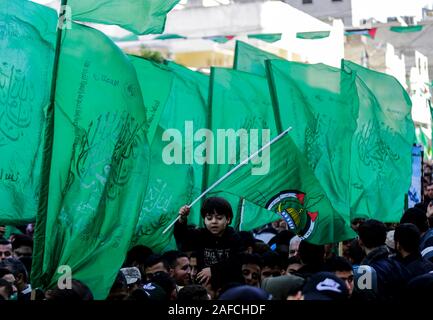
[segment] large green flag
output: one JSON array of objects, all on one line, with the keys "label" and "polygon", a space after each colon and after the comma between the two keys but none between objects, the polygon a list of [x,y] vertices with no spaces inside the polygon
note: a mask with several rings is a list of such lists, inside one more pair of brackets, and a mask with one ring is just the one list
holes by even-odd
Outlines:
[{"label": "large green flag", "polygon": [[272,92],[276,106],[280,115],[282,127],[293,127],[292,137],[294,142],[315,174],[331,204],[346,219],[348,226],[350,219],[350,173],[352,137],[356,129],[356,120],[358,113],[356,97],[355,75],[321,64],[313,65],[277,60],[270,60],[268,65],[272,83]]},{"label": "large green flag", "polygon": [[0,204],[0,224],[18,225],[28,223],[35,220],[38,204],[44,135],[43,131],[50,91],[56,34],[57,16],[56,11],[28,1],[20,0],[2,0],[0,4]]},{"label": "large green flag", "polygon": [[269,59],[283,59],[276,55],[260,49],[241,41],[236,41],[235,55],[233,69],[247,72],[262,76],[266,76],[266,68],[265,61]]},{"label": "large green flag", "polygon": [[250,161],[235,172],[216,187],[214,191],[222,190],[241,196],[259,206],[281,214],[288,223],[289,227],[304,239],[314,244],[324,244],[337,242],[353,237],[353,231],[347,229],[345,218],[335,211],[323,188],[301,153],[297,151],[297,147],[288,133],[279,140],[271,145],[269,157],[265,159],[270,170],[265,175],[253,175],[254,163]]},{"label": "large green flag", "polygon": [[358,127],[353,140],[352,157],[351,197],[352,217],[370,217],[386,222],[398,222],[404,209],[404,198],[411,184],[411,152],[414,139],[414,126],[411,116],[411,102],[410,98],[404,89],[394,77],[365,68],[349,61],[344,61],[344,69],[357,75],[356,83],[359,108]]},{"label": "large green flag", "polygon": [[152,143],[156,130],[157,130],[159,121],[168,99],[172,91],[172,87],[174,75],[168,68],[163,65],[135,56],[129,56],[131,62],[136,70],[142,93],[144,105],[146,107],[148,127],[147,129],[148,133],[148,139],[149,143]]},{"label": "large green flag", "polygon": [[[253,153],[259,149],[277,135],[277,127],[267,81],[264,77],[236,70],[221,68],[212,68],[211,77],[211,93],[210,97],[211,119],[210,127],[214,136],[213,147],[213,164],[209,164],[207,181],[209,186],[229,171],[249,154]],[[276,220],[281,217],[272,212],[262,209],[260,215],[251,204],[244,205],[244,212],[240,211],[240,198],[222,193],[220,196],[226,197],[231,204],[234,212],[233,225],[239,224],[242,230],[251,230]],[[262,156],[256,158],[257,162],[256,175],[267,171],[266,167],[261,166]],[[250,212],[255,214],[256,219],[252,220],[247,218]],[[242,217],[238,216],[242,213]]]},{"label": "large green flag", "polygon": [[[161,101],[161,114],[159,118],[156,133],[151,146],[151,162],[148,192],[144,201],[135,233],[133,245],[143,244],[159,252],[175,248],[175,243],[171,232],[161,233],[176,217],[180,207],[191,202],[200,195],[203,188],[204,170],[204,164],[194,161],[194,149],[202,143],[198,141],[193,141],[195,132],[201,129],[207,128],[208,114],[207,100],[209,81],[209,77],[171,62],[166,63],[166,65],[156,64],[140,58],[132,58],[139,77],[145,103],[149,101],[153,106],[155,101]],[[151,85],[157,74],[165,73],[164,78],[171,78],[171,85],[168,91],[166,84],[156,83]],[[200,224],[199,206],[193,207],[189,222],[198,225]]]},{"label": "large green flag", "polygon": [[165,25],[167,12],[168,14],[180,0],[89,0],[69,0],[68,3],[72,10],[72,20],[100,23],[112,25],[117,25],[136,34],[156,34],[163,33]]},{"label": "large green flag", "polygon": [[80,24],[73,24],[72,29],[65,31],[62,38],[55,101],[53,142],[49,181],[48,204],[46,212],[39,210],[36,223],[45,228],[36,228],[35,239],[35,253],[32,271],[32,284],[46,288],[54,286],[67,267],[71,268],[73,278],[83,281],[90,287],[96,299],[105,299],[128,250],[137,222],[146,191],[149,166],[149,150],[146,138],[146,114],[138,81],[133,67],[126,56],[110,39],[98,31]]}]

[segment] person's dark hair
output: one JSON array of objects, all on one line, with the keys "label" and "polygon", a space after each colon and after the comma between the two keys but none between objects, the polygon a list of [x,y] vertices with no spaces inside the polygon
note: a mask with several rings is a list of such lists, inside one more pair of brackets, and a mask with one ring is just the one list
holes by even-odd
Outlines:
[{"label": "person's dark hair", "polygon": [[144,265],[146,260],[153,252],[151,249],[145,246],[141,245],[137,245],[130,249],[127,254],[123,267],[132,267],[136,266],[136,264]]},{"label": "person's dark hair", "polygon": [[365,220],[359,227],[358,232],[359,237],[366,248],[370,249],[378,247],[384,245],[386,240],[387,230],[385,224],[377,220],[373,219]]},{"label": "person's dark hair", "polygon": [[162,262],[164,266],[167,270],[169,269],[169,265],[167,261],[164,259],[162,255],[158,254],[152,254],[146,259],[145,264],[145,268],[147,268]]},{"label": "person's dark hair", "polygon": [[17,259],[22,262],[24,265],[27,271],[28,275],[31,275],[32,261],[32,257],[30,256],[23,256]]},{"label": "person's dark hair", "polygon": [[262,255],[262,260],[263,262],[262,267],[269,267],[271,268],[276,267],[281,268],[282,266],[282,261],[281,257],[278,253],[271,251],[269,252],[267,252]]},{"label": "person's dark hair", "polygon": [[171,295],[174,289],[175,291],[176,287],[176,283],[174,279],[169,276],[169,274],[163,272],[163,273],[156,273],[152,279],[152,283],[154,283],[158,285],[165,291],[167,300],[170,300]]},{"label": "person's dark hair", "polygon": [[4,238],[0,238],[0,245],[8,245],[12,243],[8,240]]},{"label": "person's dark hair", "polygon": [[409,223],[403,223],[398,226],[395,230],[394,235],[394,241],[399,243],[403,250],[409,253],[415,253],[419,252],[420,240],[420,232],[416,225]]},{"label": "person's dark hair", "polygon": [[400,224],[409,223],[411,223],[417,226],[420,232],[423,233],[427,231],[429,227],[427,218],[426,214],[423,210],[416,208],[411,208],[407,210],[406,210],[402,217],[400,221]]},{"label": "person's dark hair", "polygon": [[304,240],[302,240],[299,245],[299,256],[303,264],[308,265],[321,265],[324,263],[324,259],[325,249],[323,245],[316,245],[308,242]]},{"label": "person's dark hair", "polygon": [[9,258],[0,262],[0,268],[5,268],[9,270],[14,274],[15,278],[18,278],[18,275],[21,274],[24,282],[28,283],[28,273],[24,265],[20,260],[13,258]]},{"label": "person's dark hair", "polygon": [[178,292],[177,299],[178,302],[183,302],[200,301],[209,300],[209,297],[206,288],[205,288],[201,285],[188,285],[184,287]]},{"label": "person's dark hair", "polygon": [[330,258],[326,261],[324,268],[324,271],[333,272],[335,272],[340,271],[338,272],[347,271],[352,271],[353,269],[351,264],[346,258],[339,256],[335,256]]},{"label": "person's dark hair", "polygon": [[165,252],[162,256],[162,259],[166,261],[167,262],[170,269],[174,269],[176,267],[177,263],[177,259],[185,257],[189,259],[188,255],[185,253],[180,251],[174,250],[173,250]]},{"label": "person's dark hair", "polygon": [[241,239],[241,246],[242,250],[246,250],[249,247],[253,248],[256,241],[256,240],[253,233],[249,231],[239,231],[238,233]]},{"label": "person's dark hair", "polygon": [[361,263],[365,256],[365,254],[362,248],[359,244],[358,239],[353,239],[348,249],[348,256],[350,260],[351,258],[352,263],[357,265],[361,264]]},{"label": "person's dark hair", "polygon": [[271,247],[273,244],[280,245],[285,245],[289,246],[290,244],[290,240],[296,235],[290,230],[285,230],[281,231],[272,238],[271,238],[268,243]]},{"label": "person's dark hair", "polygon": [[301,262],[300,258],[298,257],[300,256],[293,256],[287,259],[287,265],[296,264],[294,263],[299,264],[301,263]]},{"label": "person's dark hair", "polygon": [[89,301],[94,300],[93,294],[86,284],[76,279],[72,279],[71,283],[72,285],[71,289],[61,289],[57,287],[51,290],[48,290],[45,295],[47,300],[62,301]]},{"label": "person's dark hair", "polygon": [[0,287],[4,287],[7,295],[8,295],[9,298],[12,295],[13,291],[12,285],[7,281],[8,280],[2,279],[0,277]]},{"label": "person's dark hair", "polygon": [[4,267],[0,267],[0,278],[4,278],[2,277],[9,274],[13,274],[12,275],[14,274],[8,269]]},{"label": "person's dark hair", "polygon": [[263,265],[263,260],[260,255],[256,254],[242,254],[241,256],[240,254],[240,259],[241,265],[250,264],[258,265],[260,267],[264,266]]},{"label": "person's dark hair", "polygon": [[231,221],[233,217],[233,213],[232,208],[229,202],[223,198],[219,197],[208,197],[203,203],[200,210],[201,218],[202,216],[203,220],[208,213],[212,214],[216,212],[221,215],[224,215],[227,219]]},{"label": "person's dark hair", "polygon": [[23,246],[27,246],[33,248],[33,239],[30,237],[26,235],[22,234],[19,234],[15,236],[12,242],[12,249],[15,250]]}]

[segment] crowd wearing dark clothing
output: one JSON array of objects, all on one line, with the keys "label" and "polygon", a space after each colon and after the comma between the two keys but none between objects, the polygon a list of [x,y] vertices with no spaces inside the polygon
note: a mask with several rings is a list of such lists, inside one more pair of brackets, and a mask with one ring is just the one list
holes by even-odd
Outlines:
[{"label": "crowd wearing dark clothing", "polygon": [[[209,300],[300,300],[373,301],[396,302],[417,297],[423,298],[422,294],[433,292],[433,230],[429,220],[429,212],[433,210],[433,205],[424,206],[420,205],[405,211],[399,224],[385,224],[374,219],[353,221],[352,226],[357,233],[357,238],[347,240],[339,244],[317,245],[295,235],[282,220],[273,223],[251,232],[237,232],[229,225],[233,216],[230,205],[223,198],[209,198],[204,202],[201,212],[205,227],[197,228],[188,224],[189,207],[180,208],[180,218],[174,227],[174,236],[179,250],[158,253],[145,246],[136,246],[129,251],[108,295],[106,300],[159,301],[178,301],[185,302]],[[71,289],[50,288],[44,292],[32,289],[29,278],[33,243],[31,235],[14,235],[9,239],[0,238],[0,300],[93,300],[93,294],[86,284],[73,278]]]}]

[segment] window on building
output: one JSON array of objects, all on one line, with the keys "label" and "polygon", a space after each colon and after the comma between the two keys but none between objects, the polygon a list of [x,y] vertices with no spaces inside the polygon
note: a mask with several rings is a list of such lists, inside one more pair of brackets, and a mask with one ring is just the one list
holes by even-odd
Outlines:
[{"label": "window on building", "polygon": [[302,0],[302,3],[305,4],[312,4],[313,2],[313,0]]}]

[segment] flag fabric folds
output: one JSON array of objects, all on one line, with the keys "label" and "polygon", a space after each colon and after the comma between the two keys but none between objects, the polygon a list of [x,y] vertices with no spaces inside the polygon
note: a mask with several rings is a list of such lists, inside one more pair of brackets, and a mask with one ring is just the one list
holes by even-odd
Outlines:
[{"label": "flag fabric folds", "polygon": [[44,140],[44,127],[46,116],[46,110],[49,100],[55,47],[57,16],[56,11],[29,1],[19,0],[5,0],[0,2],[0,137],[0,217],[0,224],[13,225],[21,225],[35,221],[39,201],[40,173],[41,169]]},{"label": "flag fabric folds", "polygon": [[[229,171],[248,155],[252,154],[263,146],[273,137],[277,135],[276,119],[274,115],[272,103],[266,78],[245,72],[223,68],[212,68],[211,75],[211,93],[210,97],[211,123],[210,128],[215,138],[213,151],[214,163],[208,166],[207,186],[211,185]],[[242,219],[241,215],[239,198],[222,194],[221,195],[230,201],[234,212],[233,225],[239,223],[242,229],[248,231],[276,220],[281,217],[266,210],[261,210],[254,220]],[[261,164],[262,157],[257,157],[256,174],[264,174],[268,169]],[[247,205],[243,213],[243,217],[247,217],[250,213],[258,211],[251,205]]]},{"label": "flag fabric folds", "polygon": [[136,34],[158,34],[163,33],[165,25],[167,13],[172,10],[174,6],[178,4],[179,0],[86,0],[69,0],[67,4],[71,7],[73,20],[91,22],[112,25],[117,25]]},{"label": "flag fabric folds", "polygon": [[346,219],[348,226],[350,218],[350,170],[351,158],[350,153],[353,135],[356,129],[358,110],[356,99],[355,75],[323,64],[311,65],[300,63],[277,60],[272,60],[268,63],[273,99],[281,120],[281,128],[293,127],[292,138],[297,147],[301,151],[335,210]]},{"label": "flag fabric folds", "polygon": [[270,156],[267,161],[270,169],[266,175],[251,175],[254,166],[251,161],[236,171],[219,185],[214,191],[223,190],[243,197],[256,205],[278,213],[286,220],[290,228],[304,239],[315,244],[322,244],[338,242],[354,236],[346,232],[346,222],[344,217],[334,210],[320,183],[292,140],[289,133],[270,146]]},{"label": "flag fabric folds", "polygon": [[236,41],[235,54],[233,69],[250,73],[262,76],[266,76],[266,68],[265,61],[268,59],[283,59],[276,55],[263,50],[261,50],[251,45],[241,41]]},{"label": "flag fabric folds", "polygon": [[[148,191],[140,211],[140,217],[135,230],[132,245],[145,245],[158,252],[177,248],[171,233],[161,233],[177,215],[180,207],[190,203],[201,194],[204,181],[204,166],[195,162],[193,158],[195,148],[201,143],[193,141],[195,131],[207,127],[208,115],[207,99],[209,83],[209,77],[171,62],[165,64],[157,64],[144,59],[131,57],[137,72],[142,89],[144,102],[150,106],[158,105],[160,116],[153,120],[157,127],[151,146],[151,161]],[[200,226],[199,205],[192,208],[190,222]],[[170,79],[171,86],[167,86],[157,79]]]},{"label": "flag fabric folds", "polygon": [[97,30],[74,23],[72,29],[64,31],[61,44],[54,111],[54,124],[52,154],[50,168],[44,168],[49,175],[48,208],[38,212],[35,236],[35,253],[32,270],[32,286],[46,289],[55,286],[65,267],[70,268],[73,277],[88,285],[96,299],[105,299],[122,264],[138,221],[140,209],[146,193],[149,168],[149,148],[146,137],[146,114],[140,88],[135,71],[128,59],[110,39]]},{"label": "flag fabric folds", "polygon": [[411,151],[415,136],[411,112],[412,103],[406,91],[394,77],[365,68],[349,61],[344,61],[343,69],[356,75],[356,83],[359,112],[356,131],[353,139],[351,177],[351,206],[352,218],[359,217],[374,218],[386,222],[398,222],[404,210],[404,198],[410,186],[411,180]]}]

